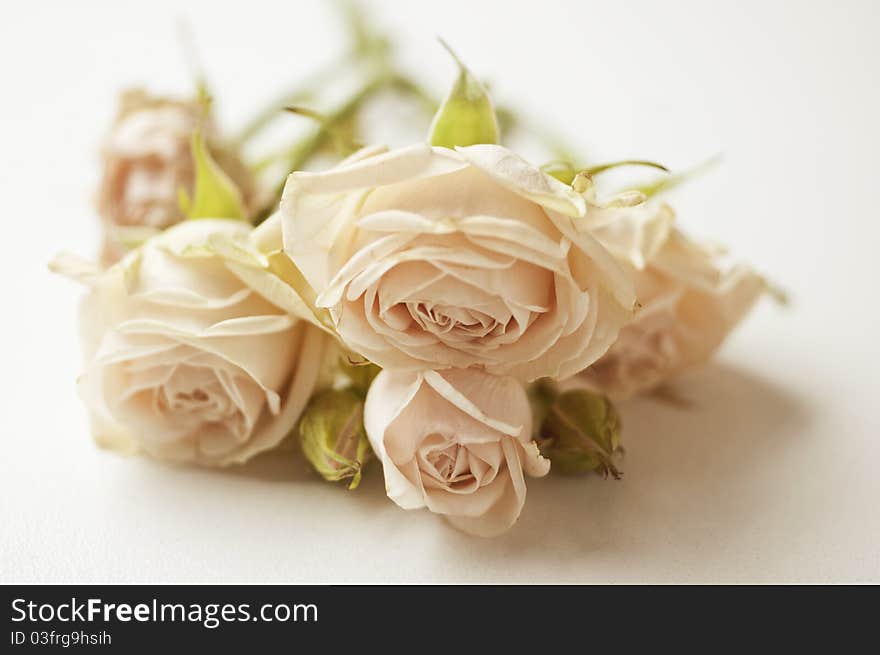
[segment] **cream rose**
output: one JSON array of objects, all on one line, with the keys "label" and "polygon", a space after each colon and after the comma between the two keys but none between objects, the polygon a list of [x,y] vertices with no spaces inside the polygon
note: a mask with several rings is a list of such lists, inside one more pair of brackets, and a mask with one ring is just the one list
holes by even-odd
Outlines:
[{"label": "cream rose", "polygon": [[765,281],[747,266],[729,261],[724,250],[697,243],[672,226],[673,213],[667,206],[646,205],[638,210],[619,215],[610,214],[592,225],[596,237],[623,260],[630,262],[635,271],[637,297],[641,306],[633,320],[622,329],[616,342],[601,359],[584,372],[583,379],[591,385],[612,396],[625,397],[654,387],[687,369],[704,362],[721,344],[730,331],[738,324],[766,289]]},{"label": "cream rose", "polygon": [[92,413],[96,439],[106,445],[143,452],[162,459],[217,465],[239,463],[278,444],[293,428],[316,384],[324,357],[325,337],[319,330],[288,315],[245,284],[210,247],[213,239],[248,239],[251,227],[240,221],[198,220],[182,223],[153,238],[106,271],[94,275],[81,312],[88,362],[79,382],[81,395]]},{"label": "cream rose", "polygon": [[526,496],[525,473],[543,477],[549,470],[550,462],[540,456],[537,446],[531,439],[531,412],[527,396],[518,382],[511,378],[493,376],[475,369],[453,369],[440,372],[381,372],[371,385],[364,410],[364,423],[372,447],[383,466],[387,493],[392,500],[404,509],[427,507],[430,511],[442,514],[456,527],[478,536],[492,536],[510,528],[520,515]]},{"label": "cream rose", "polygon": [[317,293],[317,305],[328,308],[340,337],[353,349],[385,368],[404,370],[479,367],[489,372],[529,380],[544,376],[569,376],[601,357],[631,315],[635,296],[630,276],[584,227],[586,204],[582,196],[498,145],[479,145],[454,149],[418,145],[390,152],[368,151],[325,173],[294,172],[288,179],[282,202],[284,249]]},{"label": "cream rose", "polygon": [[[188,102],[152,97],[138,89],[123,93],[118,116],[102,148],[104,169],[97,197],[97,204],[105,235],[102,261],[108,265],[118,260],[127,250],[125,243],[128,239],[138,241],[182,220],[184,216],[179,205],[179,193],[182,188],[192,195],[194,180],[194,164],[191,152],[191,140],[204,109],[196,102]],[[233,151],[221,145],[211,124],[206,123],[205,135],[213,156],[241,190],[246,210],[255,202],[254,182],[247,168]]]}]

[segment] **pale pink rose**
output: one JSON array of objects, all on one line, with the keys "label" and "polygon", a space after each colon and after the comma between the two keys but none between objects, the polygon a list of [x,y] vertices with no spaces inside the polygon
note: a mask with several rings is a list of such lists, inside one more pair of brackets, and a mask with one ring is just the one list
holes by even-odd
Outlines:
[{"label": "pale pink rose", "polygon": [[729,261],[724,250],[697,243],[672,226],[673,213],[667,206],[646,205],[638,209],[602,222],[594,221],[593,228],[595,236],[621,259],[630,262],[635,272],[637,298],[640,305],[633,320],[622,329],[617,340],[607,353],[580,376],[591,386],[613,396],[624,397],[655,387],[684,371],[706,361],[747,313],[766,289],[765,280],[744,264]]},{"label": "pale pink rose", "polygon": [[481,145],[452,149],[418,145],[394,151],[367,151],[324,173],[295,172],[289,177],[282,202],[284,249],[317,294],[317,305],[328,308],[340,337],[354,350],[386,369],[407,370],[479,367],[491,373],[531,380],[542,376],[571,376],[600,357],[616,338],[620,328],[632,315],[634,292],[630,274],[590,234],[583,221],[588,207],[582,196],[499,145]]},{"label": "pale pink rose", "polygon": [[498,377],[473,369],[453,369],[444,371],[404,372],[382,371],[371,385],[366,401],[364,423],[373,450],[383,466],[387,494],[403,509],[427,508],[444,516],[459,529],[480,536],[494,536],[510,528],[520,515],[526,496],[524,472],[534,476],[544,476],[549,470],[550,462],[540,456],[537,446],[531,439],[531,412],[527,396],[519,383],[510,377]]},{"label": "pale pink rose", "polygon": [[[214,465],[238,463],[275,446],[290,433],[317,384],[326,353],[327,338],[320,330],[295,318],[267,300],[232,272],[237,265],[211,250],[214,239],[247,240],[251,229],[245,222],[209,219],[183,222],[155,237],[107,270],[79,276],[92,287],[80,310],[87,364],[79,380],[80,394],[92,414],[95,437],[103,445],[174,461]],[[56,264],[56,268],[75,276],[73,267]]]},{"label": "pale pink rose", "polygon": [[[204,111],[199,103],[174,100],[151,96],[138,89],[123,94],[116,120],[102,148],[103,172],[97,196],[97,205],[105,233],[102,261],[108,265],[118,260],[128,249],[126,241],[138,241],[184,219],[178,200],[181,188],[192,195],[194,179],[194,166],[191,150],[191,139]],[[219,164],[241,190],[246,211],[255,201],[255,186],[251,175],[234,151],[222,145],[210,121],[205,121],[204,130],[210,151]]]}]

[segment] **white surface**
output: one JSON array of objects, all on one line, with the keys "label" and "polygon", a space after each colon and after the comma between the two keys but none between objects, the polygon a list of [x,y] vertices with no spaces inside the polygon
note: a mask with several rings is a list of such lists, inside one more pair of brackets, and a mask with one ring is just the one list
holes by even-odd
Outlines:
[{"label": "white surface", "polygon": [[[715,364],[681,382],[695,409],[686,412],[647,400],[624,406],[626,456],[622,482],[554,478],[531,482],[524,517],[506,537],[484,541],[464,537],[426,513],[406,513],[387,501],[375,469],[356,494],[326,485],[305,473],[303,462],[279,456],[228,473],[175,468],[101,452],[92,445],[73,386],[79,363],[74,317],[79,288],[46,272],[46,261],[59,248],[91,253],[96,232],[88,198],[97,176],[96,144],[112,115],[116,90],[136,81],[164,91],[185,90],[188,78],[175,42],[175,2],[33,3],[6,7],[0,26],[0,61],[3,68],[0,181],[3,212],[0,455],[0,580],[38,582],[395,582],[653,582],[880,581],[880,409],[878,405],[878,260],[880,224],[877,208],[880,96],[880,5],[874,2],[462,2],[376,2],[380,22],[402,31],[405,54],[439,92],[453,70],[432,36],[442,33],[475,69],[492,78],[498,95],[546,115],[594,160],[640,156],[682,167],[722,150],[725,166],[675,195],[682,224],[727,243],[791,291],[795,305],[787,311],[765,302],[730,340]],[[335,24],[325,2],[249,2],[218,10],[219,2],[188,6],[199,46],[229,125],[333,51]]]}]

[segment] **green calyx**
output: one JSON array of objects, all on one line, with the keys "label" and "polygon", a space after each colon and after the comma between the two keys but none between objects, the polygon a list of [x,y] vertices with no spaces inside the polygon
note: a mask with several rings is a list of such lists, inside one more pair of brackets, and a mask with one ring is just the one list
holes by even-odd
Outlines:
[{"label": "green calyx", "polygon": [[458,146],[462,147],[477,144],[497,144],[499,140],[498,120],[493,106],[486,90],[476,77],[469,71],[446,43],[441,40],[442,44],[454,59],[459,69],[459,74],[451,90],[435,115],[429,133],[429,141],[431,145],[452,148]]},{"label": "green calyx", "polygon": [[314,469],[326,480],[333,482],[349,480],[348,489],[355,489],[360,483],[364,465],[372,454],[363,423],[363,398],[352,389],[324,391],[312,398],[301,419],[299,426],[299,434],[302,451]]},{"label": "green calyx", "polygon": [[241,193],[237,186],[212,157],[206,144],[202,129],[198,128],[192,135],[191,148],[195,171],[195,179],[192,199],[181,187],[179,194],[181,208],[188,219],[219,218],[246,220]]},{"label": "green calyx", "polygon": [[543,455],[551,460],[554,470],[567,474],[577,474],[592,471],[618,479],[622,475],[613,462],[613,456],[620,451],[620,438],[621,424],[618,412],[607,397],[584,390],[575,390],[560,394],[549,406],[541,424],[537,441]]}]

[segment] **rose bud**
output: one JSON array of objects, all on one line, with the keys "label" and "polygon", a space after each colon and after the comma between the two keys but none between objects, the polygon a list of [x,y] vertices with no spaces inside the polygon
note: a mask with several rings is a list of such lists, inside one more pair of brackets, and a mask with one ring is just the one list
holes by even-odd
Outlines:
[{"label": "rose bud", "polygon": [[363,467],[371,454],[370,447],[363,425],[363,398],[351,390],[327,390],[313,397],[300,422],[299,435],[303,453],[316,471],[327,481],[350,480],[349,489],[355,489],[360,483]]},{"label": "rose bud", "polygon": [[251,174],[235,152],[221,143],[214,127],[209,120],[201,120],[205,108],[198,101],[181,101],[151,96],[140,90],[130,90],[122,95],[118,114],[102,149],[103,173],[97,195],[97,209],[102,220],[104,241],[101,258],[105,266],[114,263],[133,245],[182,220],[184,215],[179,202],[180,190],[192,196],[195,172],[191,146],[193,133],[200,123],[212,156],[240,190],[246,211],[251,214],[256,200],[256,187]]},{"label": "rose bud", "polygon": [[555,470],[568,474],[574,474],[594,471],[619,479],[621,475],[611,459],[620,448],[620,419],[615,407],[606,397],[584,390],[571,390],[560,394],[550,406],[540,429],[538,442],[542,455],[550,459]]},{"label": "rose bud", "polygon": [[404,509],[425,508],[443,515],[457,528],[477,536],[492,536],[502,533],[516,523],[526,500],[525,474],[541,477],[549,471],[550,462],[541,456],[531,436],[532,418],[528,399],[521,385],[513,378],[493,376],[474,368],[416,372],[383,371],[376,377],[367,396],[364,418],[367,433],[376,456],[382,462],[387,492],[390,499]]}]

